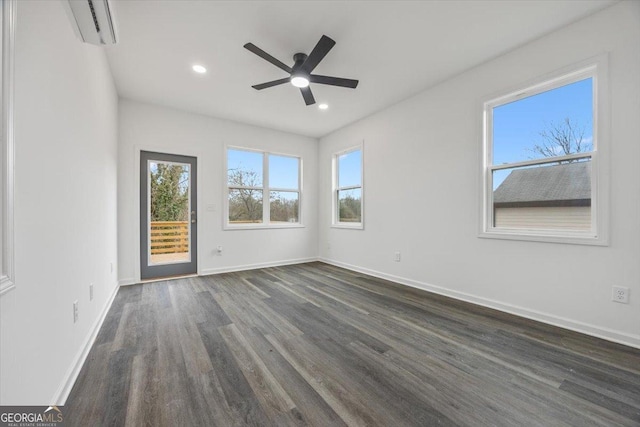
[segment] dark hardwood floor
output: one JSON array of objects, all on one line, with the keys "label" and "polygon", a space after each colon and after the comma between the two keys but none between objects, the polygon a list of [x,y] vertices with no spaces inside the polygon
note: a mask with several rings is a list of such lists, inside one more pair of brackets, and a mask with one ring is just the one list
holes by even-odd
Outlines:
[{"label": "dark hardwood floor", "polygon": [[486,426],[640,426],[640,351],[569,331],[432,294],[320,263],[298,265],[122,287],[119,291],[66,404],[64,414],[68,425],[194,426],[291,425],[337,426],[342,425],[426,426],[445,425]]}]

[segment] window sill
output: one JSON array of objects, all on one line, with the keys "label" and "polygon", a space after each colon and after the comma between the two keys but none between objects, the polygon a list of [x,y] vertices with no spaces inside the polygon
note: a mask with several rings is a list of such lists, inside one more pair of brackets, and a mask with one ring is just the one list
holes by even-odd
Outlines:
[{"label": "window sill", "polygon": [[223,228],[224,231],[239,230],[254,230],[277,229],[284,229],[305,228],[304,224],[296,223],[292,223],[290,224],[272,224],[238,225],[225,225]]},{"label": "window sill", "polygon": [[495,230],[479,232],[478,238],[524,241],[580,245],[595,246],[609,246],[608,241],[603,237],[590,234],[576,233],[554,234],[547,231],[527,230]]},{"label": "window sill", "polygon": [[364,229],[363,223],[352,224],[348,223],[335,223],[331,225],[331,228],[345,229],[349,229],[362,230]]}]

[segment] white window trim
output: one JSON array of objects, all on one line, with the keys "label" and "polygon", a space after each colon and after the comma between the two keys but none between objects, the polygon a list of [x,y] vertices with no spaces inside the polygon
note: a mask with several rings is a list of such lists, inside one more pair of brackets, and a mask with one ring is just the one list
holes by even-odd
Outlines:
[{"label": "white window trim", "polygon": [[[229,145],[225,145],[223,159],[224,159],[223,176],[224,189],[223,194],[223,230],[240,230],[273,229],[304,228],[303,217],[303,160],[301,156],[291,154],[238,146]],[[233,186],[232,188],[241,188],[258,189],[263,190],[263,223],[249,224],[229,224],[229,207],[228,162],[228,150],[237,150],[258,153],[263,156],[263,178],[262,187],[249,187]],[[293,158],[298,160],[298,189],[273,188],[269,187],[269,155]],[[270,223],[270,204],[264,202],[266,200],[270,200],[270,191],[277,191],[298,192],[298,222],[294,223]]]},{"label": "white window trim", "polygon": [[[358,145],[354,146],[348,148],[334,153],[332,157],[332,214],[332,222],[331,227],[334,228],[364,230],[365,206],[364,175],[364,141]],[[358,223],[339,222],[337,194],[339,190],[355,189],[353,188],[361,188],[361,221]],[[338,158],[343,155],[359,150],[361,153],[361,180],[359,186],[347,186],[338,188]]]},{"label": "white window trim", "polygon": [[[611,143],[609,135],[608,56],[604,54],[597,57],[562,69],[508,92],[509,94],[491,98],[483,104],[483,128],[481,193],[480,214],[480,228],[479,237],[484,238],[604,246],[609,245],[609,147]],[[591,152],[553,158],[516,162],[505,165],[492,165],[492,109],[497,106],[563,86],[589,77],[593,79],[593,148]],[[553,161],[591,157],[591,187],[592,227],[590,231],[523,229],[498,228],[493,227],[493,194],[492,171]]]},{"label": "white window trim", "polygon": [[2,51],[1,70],[2,98],[2,142],[0,146],[0,157],[1,161],[0,174],[0,296],[6,294],[15,288],[15,271],[14,252],[15,248],[14,235],[14,185],[15,165],[14,114],[14,70],[16,18],[17,0],[5,0],[0,7],[0,43]]}]

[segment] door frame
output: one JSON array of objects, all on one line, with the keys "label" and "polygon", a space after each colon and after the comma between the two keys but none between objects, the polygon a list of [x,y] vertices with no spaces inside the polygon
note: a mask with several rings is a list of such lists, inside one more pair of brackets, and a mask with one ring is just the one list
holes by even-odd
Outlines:
[{"label": "door frame", "polygon": [[[203,156],[199,151],[188,149],[177,149],[172,146],[135,145],[133,148],[134,166],[133,164],[134,176],[132,193],[133,209],[131,212],[133,224],[132,242],[134,265],[134,275],[136,276],[131,279],[122,279],[120,284],[133,284],[142,282],[141,275],[140,218],[141,213],[140,208],[140,178],[141,174],[140,170],[141,156],[141,151],[147,151],[182,156],[188,156],[195,157],[197,164],[196,179],[198,183],[196,191],[197,200],[196,215],[200,226],[196,230],[197,238],[196,246],[198,251],[196,257],[197,263],[197,275],[201,275],[202,267],[202,241],[201,237],[202,215],[202,174],[203,166],[202,162]],[[155,279],[148,279],[152,281]]]}]

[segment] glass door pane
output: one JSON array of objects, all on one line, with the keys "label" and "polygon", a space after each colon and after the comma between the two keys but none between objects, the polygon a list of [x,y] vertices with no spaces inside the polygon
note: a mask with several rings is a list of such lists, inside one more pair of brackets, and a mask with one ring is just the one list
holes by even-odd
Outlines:
[{"label": "glass door pane", "polygon": [[153,152],[141,151],[140,160],[140,276],[141,280],[193,274],[197,273],[197,161],[195,157]]},{"label": "glass door pane", "polygon": [[190,249],[190,165],[178,163],[149,160],[148,165],[149,199],[149,265],[185,262],[190,262],[191,258]]}]

